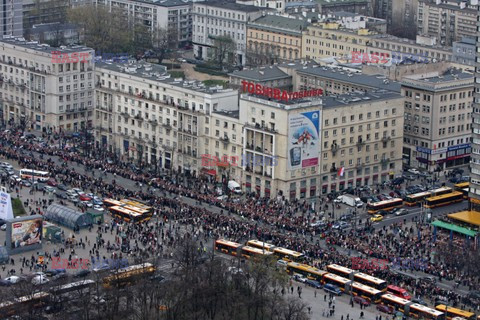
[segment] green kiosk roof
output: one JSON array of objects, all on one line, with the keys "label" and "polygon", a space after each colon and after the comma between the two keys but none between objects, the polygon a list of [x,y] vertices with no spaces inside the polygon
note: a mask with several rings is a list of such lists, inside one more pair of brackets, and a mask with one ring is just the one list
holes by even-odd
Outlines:
[{"label": "green kiosk roof", "polygon": [[435,221],[431,223],[431,225],[445,229],[449,230],[466,235],[471,237],[475,237],[477,234],[477,232],[464,227],[463,227],[449,223],[444,222],[439,220],[435,220]]}]

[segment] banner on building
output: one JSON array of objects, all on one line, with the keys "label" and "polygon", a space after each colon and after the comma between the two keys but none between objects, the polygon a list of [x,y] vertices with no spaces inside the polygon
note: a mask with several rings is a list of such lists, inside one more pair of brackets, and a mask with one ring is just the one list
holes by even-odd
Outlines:
[{"label": "banner on building", "polygon": [[13,211],[12,206],[11,197],[9,193],[5,192],[5,190],[1,190],[0,193],[0,218],[4,220],[11,219],[13,219]]},{"label": "banner on building", "polygon": [[288,170],[294,170],[308,167],[317,166],[319,162],[318,159],[321,145],[319,129],[320,127],[321,115],[320,111],[312,111],[296,114],[290,114],[288,120],[288,156]]}]

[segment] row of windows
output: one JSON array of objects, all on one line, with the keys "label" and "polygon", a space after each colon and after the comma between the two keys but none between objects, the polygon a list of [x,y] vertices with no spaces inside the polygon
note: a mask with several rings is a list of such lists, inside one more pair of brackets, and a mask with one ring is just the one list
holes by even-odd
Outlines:
[{"label": "row of windows", "polygon": [[[349,148],[348,150],[348,154],[351,155],[355,152],[360,153],[362,152],[362,148],[360,145],[356,148]],[[324,141],[324,149],[328,149],[330,145],[328,141]],[[388,141],[384,141],[380,147],[384,148],[388,147]],[[346,143],[346,139],[341,139],[340,145],[345,147]],[[395,141],[391,139],[390,143],[390,147],[394,148],[395,146]],[[373,150],[379,150],[379,144],[375,142]],[[333,140],[331,145],[332,147],[333,148],[337,146],[337,141]],[[345,155],[345,149],[340,149],[340,154],[341,156]],[[370,152],[370,145],[366,145],[365,148],[366,152]],[[350,139],[352,145],[353,143],[353,139],[354,138]]]},{"label": "row of windows", "polygon": [[[389,161],[394,159],[395,154],[392,150],[390,153],[390,158],[387,158],[385,152],[379,160],[378,155],[374,155],[373,161],[383,161],[381,170],[386,170],[387,168],[394,169],[395,165],[394,161]],[[363,158],[357,158],[355,163],[353,159],[348,160],[348,166],[360,166],[367,163],[370,163],[370,156],[366,156],[364,162],[362,163]],[[329,168],[327,163],[322,166],[322,172],[328,171],[331,169],[336,169],[340,168],[345,167],[346,162],[342,160],[339,163],[339,167],[337,167],[335,162],[331,164],[331,167]],[[361,174],[362,170],[364,170],[365,175],[370,173],[370,169],[368,166],[364,169],[359,167],[357,170],[357,176]],[[373,173],[379,172],[379,167],[374,165],[373,169]],[[326,182],[326,177],[328,180],[328,175],[322,179]],[[349,176],[350,178],[353,174]],[[349,171],[352,172],[354,171]]]},{"label": "row of windows", "polygon": [[[333,137],[337,136],[338,130],[334,128],[331,132]],[[331,131],[325,130],[323,134],[324,138],[328,138],[329,136],[329,132]],[[355,133],[355,127],[351,125],[349,132],[350,134]],[[359,125],[357,129],[358,133],[363,131],[363,126]],[[346,128],[342,128],[340,131],[342,135],[346,135]],[[375,129],[380,129],[380,123],[376,121],[375,125]],[[387,128],[388,126],[388,121],[384,121],[383,128]],[[371,130],[371,124],[367,124],[367,131]],[[395,120],[396,119],[392,120],[392,126],[396,126],[396,122]],[[393,137],[394,135],[395,137],[395,130],[394,128],[391,132]],[[360,135],[357,139],[362,140],[363,135]],[[377,138],[379,134],[377,131],[375,134],[376,139],[379,139]],[[370,133],[366,135],[368,141],[370,137]],[[387,131],[384,131],[384,135],[386,135]],[[353,138],[352,136],[351,139]]]},{"label": "row of windows", "polygon": [[[352,122],[356,121],[356,116],[351,114],[348,121]],[[343,124],[347,123],[347,116],[342,116],[341,119],[341,123]],[[363,121],[364,119],[364,114],[362,113],[358,115],[358,121]],[[384,116],[388,116],[390,111],[390,109],[385,109],[384,108],[383,113]],[[332,122],[334,126],[338,124],[338,118],[333,118]],[[397,112],[396,108],[392,108],[391,111],[392,115],[396,115],[398,113]],[[376,111],[375,114],[375,118],[380,118],[381,111]],[[325,119],[324,125],[328,127],[330,123],[330,119]],[[367,120],[372,118],[372,114],[373,113],[369,112],[366,115]],[[395,125],[395,119],[392,120],[392,125]],[[370,124],[367,124],[368,131],[369,129]],[[383,121],[386,122],[388,121]]]}]

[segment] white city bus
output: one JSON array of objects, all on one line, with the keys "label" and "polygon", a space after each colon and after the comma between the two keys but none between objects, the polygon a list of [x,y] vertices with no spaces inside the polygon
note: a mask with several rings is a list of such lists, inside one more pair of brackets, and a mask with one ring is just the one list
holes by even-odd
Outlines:
[{"label": "white city bus", "polygon": [[29,169],[21,169],[20,172],[20,177],[23,179],[31,181],[34,180],[34,181],[45,182],[49,180],[50,178],[50,173],[47,171],[40,171]]}]

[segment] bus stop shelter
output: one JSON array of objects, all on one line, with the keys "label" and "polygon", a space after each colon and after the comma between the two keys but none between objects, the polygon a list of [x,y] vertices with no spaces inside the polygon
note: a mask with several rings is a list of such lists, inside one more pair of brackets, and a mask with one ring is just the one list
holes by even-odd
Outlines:
[{"label": "bus stop shelter", "polygon": [[447,214],[448,218],[461,222],[463,224],[464,224],[479,228],[480,224],[480,212],[474,211],[462,211],[457,213]]},{"label": "bus stop shelter", "polygon": [[453,234],[454,232],[466,236],[466,238],[467,244],[472,238],[475,239],[475,246],[477,246],[478,238],[477,236],[478,232],[464,227],[438,220],[436,220],[430,224],[434,226],[434,239],[436,239],[437,228],[445,229],[450,231],[450,241],[453,240]]},{"label": "bus stop shelter", "polygon": [[62,225],[71,229],[78,229],[87,228],[93,224],[91,216],[86,213],[81,212],[75,210],[68,207],[57,204],[52,204],[46,209],[44,216],[47,220]]}]

